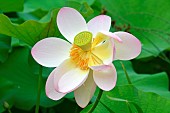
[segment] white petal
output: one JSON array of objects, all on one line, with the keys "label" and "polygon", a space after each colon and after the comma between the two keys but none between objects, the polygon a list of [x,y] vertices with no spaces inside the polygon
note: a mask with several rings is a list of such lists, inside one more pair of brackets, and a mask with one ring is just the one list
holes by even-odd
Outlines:
[{"label": "white petal", "polygon": [[114,42],[116,51],[115,59],[124,60],[128,60],[132,59],[136,57],[140,54],[141,50],[141,44],[139,40],[134,36],[133,35],[126,32],[115,32],[114,34],[118,36],[122,41],[121,42],[116,40],[115,38]]},{"label": "white petal", "polygon": [[47,67],[56,67],[62,62],[66,59],[69,58],[69,52],[72,46],[71,44],[61,39],[52,37],[51,38],[47,38],[40,41],[36,43],[33,47],[31,51],[31,53],[34,59],[40,64]]},{"label": "white petal", "polygon": [[82,70],[79,68],[75,66],[74,62],[69,59],[65,61],[57,68],[57,70],[55,72],[55,80],[54,78],[55,89],[59,92],[64,93],[68,93],[76,89],[84,83],[88,76],[89,70]]},{"label": "white petal", "polygon": [[85,20],[81,14],[76,10],[72,8],[64,7],[63,9],[62,7],[58,13],[57,18],[57,24],[60,31],[62,35],[66,38],[72,43],[73,43],[74,39],[75,36],[79,33],[83,31],[87,31],[87,25]]},{"label": "white petal", "polygon": [[110,65],[99,65],[97,66],[91,66],[90,68],[95,71],[99,71],[106,70],[112,68],[112,66]]},{"label": "white petal", "polygon": [[75,99],[78,105],[82,108],[86,107],[91,99],[95,91],[96,87],[96,85],[93,79],[93,73],[91,70],[90,72],[87,79],[84,84],[74,91]]},{"label": "white petal", "polygon": [[112,68],[104,69],[100,71],[97,71],[93,70],[93,74],[94,80],[98,87],[102,89],[103,90],[108,91],[114,88],[116,84],[117,79],[117,75],[116,70],[113,64],[111,64]]},{"label": "white petal", "polygon": [[104,15],[100,15],[98,16],[97,16],[89,21],[87,24],[88,25],[88,29],[91,33],[92,31],[93,36],[95,37],[99,31],[109,31],[109,30],[111,26],[111,18],[108,16]]},{"label": "white petal", "polygon": [[74,69],[73,69],[63,75],[60,79],[58,83],[58,91],[63,93],[67,93],[72,91],[76,89],[84,83],[88,76],[89,71],[84,71],[78,68]]},{"label": "white petal", "polygon": [[45,86],[46,91],[46,95],[51,99],[54,100],[58,100],[65,96],[67,94],[60,93],[55,90],[54,85],[54,74],[56,69],[52,71],[48,78],[46,82],[46,88]]},{"label": "white petal", "polygon": [[54,81],[54,85],[55,89],[59,90],[58,89],[58,82],[63,75],[69,71],[75,68],[76,68],[75,64],[73,64],[73,62],[69,59],[67,59],[63,61],[55,70]]}]

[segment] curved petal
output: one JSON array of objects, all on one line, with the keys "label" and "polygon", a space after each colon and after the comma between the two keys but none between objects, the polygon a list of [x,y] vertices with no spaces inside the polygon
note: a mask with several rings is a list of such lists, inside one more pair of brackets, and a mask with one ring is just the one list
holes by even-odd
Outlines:
[{"label": "curved petal", "polygon": [[54,79],[54,84],[55,84],[54,86],[57,91],[63,93],[68,93],[76,89],[84,83],[88,76],[89,70],[81,70],[80,68],[76,67],[74,62],[72,60],[68,59],[69,60],[66,60],[56,69]]},{"label": "curved petal", "polygon": [[88,71],[82,70],[78,68],[74,68],[76,69],[73,69],[63,75],[60,79],[58,83],[58,91],[63,93],[67,93],[72,91],[76,89],[84,83],[88,76],[89,70]]},{"label": "curved petal", "polygon": [[95,71],[98,71],[107,70],[113,67],[110,65],[100,65],[98,66],[91,66],[90,68]]},{"label": "curved petal", "polygon": [[91,33],[92,31],[93,36],[95,37],[99,31],[109,31],[109,30],[111,26],[111,18],[108,16],[104,15],[101,15],[97,16],[92,19],[87,23],[88,29]]},{"label": "curved petal", "polygon": [[117,75],[116,70],[113,64],[111,64],[112,67],[108,69],[104,69],[100,71],[97,71],[93,70],[93,76],[94,80],[98,87],[102,89],[103,90],[108,91],[114,88],[116,84],[117,79]]},{"label": "curved petal", "polygon": [[47,67],[56,67],[62,62],[66,59],[69,58],[69,52],[71,48],[72,45],[69,43],[61,39],[52,37],[51,38],[47,38],[40,41],[36,43],[33,47],[31,51],[31,53],[34,59],[40,64]]},{"label": "curved petal", "polygon": [[117,41],[121,43],[122,41],[118,36],[111,32],[105,31],[99,31],[102,33],[108,36],[109,37],[110,37],[117,40]]},{"label": "curved petal", "polygon": [[83,31],[87,31],[87,25],[85,20],[81,14],[76,10],[72,8],[66,7],[63,8],[62,7],[58,13],[57,18],[57,24],[60,31],[62,35],[66,38],[72,43],[73,43],[74,39],[75,36],[79,33]]},{"label": "curved petal", "polygon": [[126,32],[115,32],[114,34],[118,36],[122,41],[123,42],[120,42],[115,39],[114,41],[116,52],[115,59],[124,60],[128,60],[132,59],[136,57],[140,54],[141,50],[141,44],[139,40],[134,36],[133,35]]},{"label": "curved petal", "polygon": [[58,89],[58,83],[60,79],[64,74],[73,69],[76,68],[75,64],[69,59],[64,60],[55,70],[54,81],[54,86],[57,91]]},{"label": "curved petal", "polygon": [[95,91],[96,87],[96,85],[93,79],[93,73],[94,72],[90,71],[87,79],[82,86],[81,86],[74,91],[75,99],[78,105],[82,108],[86,107],[91,99]]},{"label": "curved petal", "polygon": [[92,47],[93,47],[92,52],[92,53],[102,60],[104,64],[108,65],[109,64],[113,61],[114,45],[114,44],[111,38],[109,38],[105,35],[101,33],[98,33],[95,39],[94,40]]},{"label": "curved petal", "polygon": [[54,85],[54,76],[55,70],[53,70],[49,76],[46,82],[45,91],[46,89],[46,94],[50,99],[54,100],[58,100],[65,96],[67,94],[60,93],[55,90]]}]

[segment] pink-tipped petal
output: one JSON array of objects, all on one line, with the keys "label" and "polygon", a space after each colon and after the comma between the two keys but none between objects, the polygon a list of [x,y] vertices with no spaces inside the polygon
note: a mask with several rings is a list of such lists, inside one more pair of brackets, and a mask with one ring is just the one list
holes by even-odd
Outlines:
[{"label": "pink-tipped petal", "polygon": [[108,91],[114,88],[116,84],[117,79],[117,75],[116,70],[113,64],[110,65],[113,66],[109,69],[104,69],[100,71],[94,71],[93,69],[93,76],[94,80],[98,87],[102,89],[103,90]]},{"label": "pink-tipped petal", "polygon": [[58,13],[57,18],[57,24],[60,31],[62,35],[66,38],[72,43],[73,43],[74,39],[75,36],[79,33],[83,31],[87,31],[88,29],[87,30],[87,25],[85,20],[81,14],[76,10],[72,8],[66,7],[63,8],[62,7]]},{"label": "pink-tipped petal", "polygon": [[72,60],[68,59],[66,60],[56,69],[54,79],[54,84],[55,84],[54,86],[57,91],[63,93],[68,93],[76,89],[84,83],[88,76],[89,70],[81,70],[80,68],[76,67],[75,63]]},{"label": "pink-tipped petal", "polygon": [[31,51],[31,53],[34,59],[40,64],[46,67],[57,67],[62,62],[66,59],[69,58],[69,52],[71,48],[72,45],[69,43],[61,39],[52,37],[51,38],[47,38],[40,41],[36,43],[33,47]]},{"label": "pink-tipped petal", "polygon": [[54,77],[55,71],[56,69],[52,71],[48,78],[46,82],[45,91],[46,89],[46,94],[50,99],[54,100],[58,100],[65,96],[65,94],[57,92],[54,87]]},{"label": "pink-tipped petal", "polygon": [[92,19],[87,23],[88,29],[91,33],[92,31],[93,36],[95,37],[99,31],[109,31],[109,30],[111,26],[111,18],[108,16],[104,15],[101,15],[97,16]]},{"label": "pink-tipped petal", "polygon": [[111,32],[105,31],[99,31],[102,33],[106,35],[111,38],[115,39],[119,42],[121,43],[122,41],[118,36]]},{"label": "pink-tipped petal", "polygon": [[132,34],[125,32],[115,32],[114,34],[118,36],[122,41],[121,43],[115,39],[114,41],[116,52],[115,59],[124,60],[129,60],[134,58],[138,56],[141,52],[141,44],[139,40],[134,36]]},{"label": "pink-tipped petal", "polygon": [[93,73],[91,70],[90,72],[87,79],[84,84],[79,87],[79,88],[74,91],[75,99],[78,105],[82,108],[86,107],[91,99],[95,91],[96,87],[96,85],[93,79]]},{"label": "pink-tipped petal", "polygon": [[[123,41],[118,37],[118,36],[111,32],[107,31],[101,31],[99,32],[111,38],[110,40],[111,40],[113,44],[114,45],[114,39],[115,40],[120,43]],[[116,51],[115,46],[114,46],[113,47],[113,61],[115,58]]]}]

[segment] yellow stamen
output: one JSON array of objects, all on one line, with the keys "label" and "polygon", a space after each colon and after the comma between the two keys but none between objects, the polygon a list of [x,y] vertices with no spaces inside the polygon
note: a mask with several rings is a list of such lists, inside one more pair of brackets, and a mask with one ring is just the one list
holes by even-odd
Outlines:
[{"label": "yellow stamen", "polygon": [[80,67],[80,69],[85,70],[89,69],[88,68],[89,56],[89,52],[91,51],[83,51],[81,48],[74,44],[72,48],[71,47],[70,55],[71,59],[75,62],[78,67]]}]

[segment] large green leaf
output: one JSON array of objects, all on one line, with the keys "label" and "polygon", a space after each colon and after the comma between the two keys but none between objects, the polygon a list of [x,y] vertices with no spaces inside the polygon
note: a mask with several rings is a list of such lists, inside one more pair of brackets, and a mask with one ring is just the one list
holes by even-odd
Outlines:
[{"label": "large green leaf", "polygon": [[[131,80],[133,85],[137,87],[138,89],[148,92],[153,92],[158,94],[167,98],[170,98],[170,92],[168,90],[168,85],[169,83],[167,74],[163,72],[162,73],[152,74],[137,74],[132,68],[131,62],[127,61],[124,61],[123,63]],[[118,78],[117,83],[118,87],[120,85],[124,85],[128,84],[128,81],[127,81],[125,73],[122,68],[120,61],[115,61],[114,63],[116,67],[117,72],[118,72],[117,74]]]},{"label": "large green leaf", "polygon": [[10,48],[11,48],[11,38],[7,36],[3,35],[0,34],[0,62],[4,62],[8,57],[8,53]]},{"label": "large green leaf", "polygon": [[[13,84],[13,91],[9,93],[5,93],[5,92],[9,91],[7,89],[5,90],[1,89],[1,94],[3,94],[4,93],[6,94],[2,96],[3,101],[6,96],[13,95],[14,101],[16,107],[19,108],[27,110],[31,109],[35,104],[36,102],[38,86],[38,75],[33,74],[32,70],[29,69],[31,69],[28,64],[28,54],[30,54],[30,50],[27,48],[21,47],[17,47],[19,48],[14,48],[8,59],[7,59],[5,63],[0,64],[0,80],[3,79],[7,80],[10,84]],[[60,101],[57,102],[50,99],[46,97],[44,89],[45,83],[45,79],[43,79],[43,84],[41,98],[40,105],[44,107],[46,107],[53,106],[59,103]]]},{"label": "large green leaf", "polygon": [[32,46],[38,41],[44,38],[52,36],[58,36],[59,34],[59,32],[57,28],[56,21],[56,17],[58,10],[59,9],[54,9],[51,15],[51,19],[48,21],[50,22],[42,23],[31,20],[27,21],[20,25],[12,24],[8,17],[2,14],[0,14],[0,33],[9,36],[17,38],[28,44]]},{"label": "large green leaf", "polygon": [[4,12],[8,12],[21,11],[23,10],[24,0],[0,0],[0,13],[1,11]]},{"label": "large green leaf", "polygon": [[153,55],[156,56],[162,51],[168,48],[170,48],[169,42],[170,22],[169,23],[170,18],[170,14],[169,12],[170,8],[170,4],[169,0],[161,0],[163,1],[157,0],[145,0],[147,1],[139,0],[128,0],[124,1],[116,0],[99,0],[102,2],[103,6],[107,11],[108,13],[116,23],[115,27],[116,26],[123,29],[124,24],[125,25],[130,27],[126,27],[130,32],[138,38],[139,38],[142,43],[142,49],[143,47],[142,54],[137,58],[141,58],[146,57]]},{"label": "large green leaf", "polygon": [[[170,105],[170,100],[168,99],[166,99],[154,93],[147,93],[140,90],[139,90],[132,85],[125,85],[123,86],[118,86],[113,90],[108,92],[104,92],[101,98],[99,103],[95,109],[94,109],[93,113],[97,113],[99,112],[106,113],[110,113],[111,111],[117,113],[136,113],[134,112],[143,113],[169,113],[170,111],[169,107]],[[88,113],[87,111],[91,110],[90,109],[90,107],[88,107],[81,112],[83,113]]]}]

